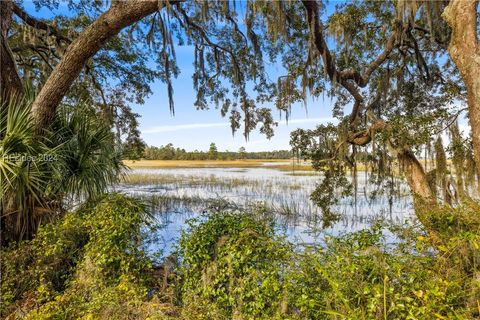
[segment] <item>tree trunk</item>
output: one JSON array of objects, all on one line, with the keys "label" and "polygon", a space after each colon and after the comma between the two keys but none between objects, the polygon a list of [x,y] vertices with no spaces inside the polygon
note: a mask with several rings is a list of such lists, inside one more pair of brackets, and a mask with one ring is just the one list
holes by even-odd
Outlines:
[{"label": "tree trunk", "polygon": [[421,164],[410,149],[401,149],[397,151],[397,156],[408,184],[413,195],[413,203],[415,214],[418,219],[427,230],[433,239],[438,242],[440,238],[435,226],[431,222],[430,216],[438,213],[438,203],[432,190],[428,182],[427,176]]},{"label": "tree trunk", "polygon": [[7,42],[9,29],[11,24],[12,10],[12,2],[9,0],[0,1],[0,66],[1,67],[0,74],[0,103],[7,102],[12,95],[22,94],[23,88],[21,80],[19,76],[15,61]]},{"label": "tree trunk", "polygon": [[403,169],[405,177],[410,188],[414,196],[418,196],[426,200],[431,201],[435,201],[433,192],[430,187],[424,170],[421,164],[415,156],[412,151],[408,150],[402,150],[397,153],[397,156]]},{"label": "tree trunk", "polygon": [[106,42],[119,33],[124,28],[160,9],[165,6],[165,2],[157,0],[138,0],[134,1],[113,1],[111,7],[81,33],[72,43],[67,49],[61,60],[52,72],[33,103],[32,112],[39,133],[51,124],[56,110],[59,104],[81,71],[86,62],[102,48]]},{"label": "tree trunk", "polygon": [[476,75],[471,77],[472,80],[468,81],[467,87],[468,97],[468,103],[470,124],[472,132],[472,136],[474,151],[475,161],[476,167],[478,172],[480,172],[480,65],[475,68]]},{"label": "tree trunk", "polygon": [[448,50],[451,57],[459,70],[463,80],[467,89],[467,100],[469,112],[469,116],[472,133],[474,153],[477,171],[480,172],[480,72],[480,58],[477,33],[477,8],[478,2],[474,0],[451,0],[449,4],[443,12],[443,16],[452,29],[452,34]]},{"label": "tree trunk", "polygon": [[[312,43],[316,48],[322,60],[329,78],[333,82],[337,82],[343,86],[352,96],[355,100],[349,124],[353,127],[361,106],[365,103],[360,89],[368,85],[370,78],[374,71],[384,63],[394,48],[395,48],[397,36],[396,32],[392,33],[385,44],[384,50],[369,64],[363,74],[355,70],[350,70],[338,71],[332,54],[329,50],[324,35],[323,27],[320,22],[320,13],[318,5],[316,1],[303,0],[302,2],[306,12],[308,25],[313,39]],[[410,150],[401,148],[396,148],[399,161],[403,164],[404,173],[411,190],[416,199],[421,198],[423,202],[432,203],[436,203],[436,201],[423,168],[415,156]],[[347,141],[349,144],[364,146],[371,142],[376,132],[388,129],[388,124],[378,118],[368,129],[357,132],[350,132]]]}]

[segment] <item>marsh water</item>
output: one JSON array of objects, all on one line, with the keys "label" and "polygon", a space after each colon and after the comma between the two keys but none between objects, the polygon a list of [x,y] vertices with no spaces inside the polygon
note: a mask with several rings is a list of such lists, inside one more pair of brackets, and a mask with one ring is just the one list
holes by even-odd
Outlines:
[{"label": "marsh water", "polygon": [[[337,219],[326,221],[323,211],[313,203],[309,196],[323,176],[310,171],[282,171],[270,168],[266,162],[264,167],[258,168],[181,168],[171,169],[157,168],[133,169],[129,171],[127,181],[118,185],[115,189],[145,199],[152,204],[151,209],[160,227],[157,232],[153,246],[162,251],[164,255],[169,254],[181,233],[187,227],[186,220],[200,217],[207,212],[212,213],[225,210],[249,210],[255,212],[268,212],[275,220],[278,231],[296,243],[308,244],[321,241],[326,234],[335,235],[367,228],[374,222],[380,219],[384,221],[400,224],[413,218],[412,202],[406,186],[398,181],[380,187],[362,172],[357,175],[357,191],[355,197],[342,198],[332,209]],[[396,188],[394,195],[390,192],[390,188]]]}]

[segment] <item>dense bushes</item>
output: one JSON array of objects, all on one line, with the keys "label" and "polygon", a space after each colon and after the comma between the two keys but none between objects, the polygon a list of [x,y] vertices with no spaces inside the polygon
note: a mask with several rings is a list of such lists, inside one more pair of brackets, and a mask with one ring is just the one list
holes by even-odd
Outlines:
[{"label": "dense bushes", "polygon": [[233,214],[227,213],[211,215],[208,220],[193,227],[192,232],[184,235],[180,242],[180,256],[182,260],[182,265],[180,269],[182,284],[181,288],[182,300],[185,306],[183,313],[186,318],[191,317],[197,319],[268,318],[280,313],[286,291],[285,278],[293,252],[290,246],[284,241],[274,235],[272,226],[265,221],[259,221],[249,215]]},{"label": "dense bushes", "polygon": [[194,228],[181,241],[181,252],[184,262],[182,268],[184,313],[195,314],[194,318],[217,319],[378,319],[470,319],[479,314],[475,306],[468,306],[472,299],[468,274],[456,269],[445,260],[436,258],[426,236],[413,229],[401,229],[403,240],[394,246],[387,246],[379,226],[337,238],[326,238],[323,247],[312,247],[296,252],[284,239],[275,236],[270,225],[246,215],[226,214],[214,216]]},{"label": "dense bushes", "polygon": [[479,316],[479,288],[477,260],[480,238],[477,231],[464,231],[466,224],[459,220],[466,208],[445,212],[444,230],[457,228],[450,238],[444,238],[444,244],[433,248],[431,239],[425,233],[412,227],[390,228],[398,240],[392,245],[384,234],[385,226],[380,224],[369,229],[338,237],[326,237],[322,246],[295,247],[284,238],[277,235],[273,221],[242,213],[214,213],[191,221],[189,230],[179,239],[178,266],[166,287],[158,284],[166,279],[155,279],[152,263],[138,246],[144,239],[142,229],[148,220],[144,207],[133,200],[119,195],[110,195],[95,205],[66,215],[56,223],[43,226],[34,239],[2,251],[2,302],[0,311],[4,317],[34,319],[165,319],[170,318],[193,319],[473,319]]},{"label": "dense bushes", "polygon": [[141,236],[140,230],[147,220],[144,207],[134,200],[118,195],[112,195],[105,198],[93,208],[84,208],[76,213],[68,213],[62,220],[41,228],[34,239],[2,252],[2,295],[1,314],[10,318],[43,319],[118,319],[145,318],[149,316],[160,315],[169,310],[155,299],[146,303],[148,291],[152,286],[152,264],[138,246]]}]

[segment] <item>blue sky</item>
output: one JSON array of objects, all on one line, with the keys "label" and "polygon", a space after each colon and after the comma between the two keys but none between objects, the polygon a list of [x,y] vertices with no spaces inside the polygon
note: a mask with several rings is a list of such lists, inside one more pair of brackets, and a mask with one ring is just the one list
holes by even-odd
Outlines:
[{"label": "blue sky", "polygon": [[[152,85],[153,95],[142,105],[134,106],[134,111],[141,114],[140,123],[140,128],[143,138],[147,144],[157,146],[172,143],[176,146],[191,150],[207,150],[211,142],[215,142],[219,150],[227,150],[234,151],[243,146],[248,151],[267,151],[285,149],[289,149],[290,132],[298,128],[313,129],[320,123],[337,122],[332,117],[332,101],[327,97],[308,101],[306,107],[300,103],[293,106],[288,123],[284,120],[285,115],[280,115],[272,103],[258,106],[259,107],[269,107],[278,125],[275,129],[275,134],[270,140],[256,130],[251,133],[248,142],[244,138],[242,129],[238,130],[233,137],[227,118],[222,118],[220,112],[212,105],[209,110],[198,110],[194,107],[195,93],[192,80],[193,70],[193,48],[185,47],[176,47],[177,62],[181,72],[179,76],[174,82],[175,117],[171,115],[168,107],[167,86],[158,81]],[[271,79],[275,79],[282,71],[282,66],[278,64],[266,66]],[[333,10],[335,1],[331,1],[330,10]]]},{"label": "blue sky", "polygon": [[[289,133],[297,128],[315,128],[319,123],[333,122],[331,111],[332,101],[327,98],[308,101],[307,108],[302,104],[293,105],[288,125],[272,104],[262,106],[271,108],[278,125],[275,130],[275,135],[269,140],[256,130],[251,133],[248,142],[244,137],[241,128],[233,137],[228,122],[228,118],[222,118],[220,112],[213,106],[208,110],[197,110],[194,106],[195,93],[193,89],[192,75],[193,71],[193,48],[185,46],[176,48],[177,60],[181,73],[174,81],[175,116],[170,115],[166,85],[159,80],[151,85],[153,94],[145,100],[144,105],[133,105],[132,109],[141,116],[139,120],[142,137],[148,145],[158,146],[172,143],[176,146],[190,150],[207,150],[211,142],[215,142],[219,150],[227,150],[234,151],[243,146],[249,151],[266,151],[284,149],[289,149]],[[51,17],[56,14],[69,14],[65,2],[60,2],[59,9],[52,12],[48,9],[43,8],[38,12],[32,2],[27,0],[23,2],[24,8],[35,17]],[[269,65],[267,69],[273,80],[281,71],[281,65]]]},{"label": "blue sky", "polygon": [[[301,104],[294,105],[288,124],[275,109],[272,104],[263,106],[270,107],[276,120],[279,124],[275,131],[274,137],[269,140],[257,130],[251,133],[249,140],[245,140],[241,128],[233,137],[228,122],[228,118],[222,118],[220,112],[213,106],[208,110],[198,110],[194,107],[195,93],[192,82],[193,66],[193,51],[186,46],[177,51],[177,60],[181,73],[174,83],[175,116],[171,116],[168,105],[168,99],[166,85],[156,81],[152,86],[153,95],[146,100],[145,104],[133,106],[134,111],[141,114],[140,123],[140,129],[142,133],[142,138],[150,145],[162,145],[170,143],[188,150],[207,150],[211,142],[215,142],[219,150],[227,150],[234,151],[243,146],[249,151],[262,151],[284,149],[289,149],[289,136],[291,131],[297,128],[313,128],[320,123],[332,122],[331,107],[331,102],[328,98],[309,101],[306,108]],[[282,67],[273,65],[268,68],[272,73],[276,73]]]},{"label": "blue sky", "polygon": [[[227,150],[234,151],[243,146],[249,151],[266,151],[284,149],[289,149],[289,133],[297,128],[310,129],[321,123],[335,122],[331,114],[333,102],[327,97],[308,101],[307,108],[301,104],[294,104],[288,125],[272,105],[262,105],[272,108],[274,116],[279,125],[275,130],[275,135],[269,140],[257,130],[251,133],[249,141],[245,140],[241,128],[233,137],[228,122],[228,118],[222,118],[219,111],[213,106],[208,110],[197,110],[194,106],[195,93],[193,89],[192,77],[193,71],[193,49],[187,46],[176,48],[177,62],[181,72],[178,78],[173,81],[174,87],[175,117],[171,115],[169,109],[166,85],[158,81],[151,85],[153,94],[145,100],[145,105],[133,105],[132,109],[141,116],[139,120],[142,137],[147,144],[157,146],[173,143],[175,147],[180,147],[189,150],[207,150],[211,142],[215,142],[219,150]],[[55,14],[69,14],[64,2],[60,4],[60,8],[53,13],[47,9],[37,11],[31,1],[24,1],[23,5],[29,13],[37,17],[50,17]],[[268,65],[267,69],[273,80],[282,72],[282,65]],[[460,119],[461,129],[468,131],[468,126],[464,119]],[[327,11],[334,10],[335,1],[330,1],[327,7]]]}]

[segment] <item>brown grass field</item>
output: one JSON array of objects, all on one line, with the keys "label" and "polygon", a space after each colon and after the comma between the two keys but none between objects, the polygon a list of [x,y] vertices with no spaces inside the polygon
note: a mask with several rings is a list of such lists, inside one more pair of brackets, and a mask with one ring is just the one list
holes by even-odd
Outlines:
[{"label": "brown grass field", "polygon": [[[279,160],[275,159],[269,160],[256,159],[254,160],[139,160],[135,161],[129,160],[124,160],[124,164],[131,168],[267,168],[288,171],[293,171],[297,170],[308,171],[312,170],[310,163],[293,161],[289,159]],[[285,163],[289,161],[289,165]],[[269,165],[265,165],[265,163],[269,163]]]}]

